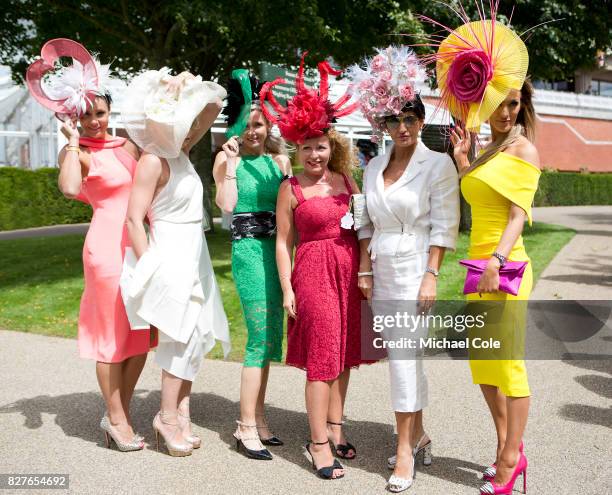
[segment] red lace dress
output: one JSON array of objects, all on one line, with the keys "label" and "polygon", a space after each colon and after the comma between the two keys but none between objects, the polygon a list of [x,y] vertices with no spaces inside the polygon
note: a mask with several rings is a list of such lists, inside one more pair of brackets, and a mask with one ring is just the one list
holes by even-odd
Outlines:
[{"label": "red lace dress", "polygon": [[[350,194],[344,193],[327,197],[313,197],[305,200],[296,176],[290,179],[293,192],[299,203],[294,211],[294,221],[298,236],[298,242],[292,275],[292,285],[295,293],[297,319],[288,318],[288,342],[286,364],[306,370],[308,380],[327,381],[335,379],[346,369],[365,363],[361,358],[360,321],[362,294],[358,287],[359,248],[356,232],[340,228],[341,217],[347,212]],[[352,191],[348,179],[344,176],[347,191]]]}]

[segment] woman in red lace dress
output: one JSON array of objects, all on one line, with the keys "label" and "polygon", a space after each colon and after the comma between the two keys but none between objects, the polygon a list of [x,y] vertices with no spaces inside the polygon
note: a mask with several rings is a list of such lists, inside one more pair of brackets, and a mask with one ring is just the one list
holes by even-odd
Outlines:
[{"label": "woman in red lace dress", "polygon": [[[349,142],[330,127],[334,118],[354,110],[353,105],[338,111],[327,99],[327,74],[338,74],[323,62],[319,67],[321,74],[321,86],[318,93],[304,87],[301,68],[297,80],[297,94],[287,109],[283,109],[270,97],[271,103],[280,114],[277,118],[265,107],[269,120],[277,123],[284,138],[297,144],[297,158],[304,171],[281,185],[277,205],[277,261],[283,294],[283,304],[289,315],[288,332],[287,364],[306,370],[306,403],[312,439],[306,447],[313,460],[313,466],[322,478],[333,479],[344,476],[343,466],[333,457],[328,441],[334,443],[336,456],[352,460],[356,455],[356,448],[345,440],[341,427],[344,405],[351,368],[361,365],[360,311],[363,297],[358,286],[358,275],[360,263],[360,247],[354,230],[341,228],[341,219],[347,213],[350,195],[359,191],[350,174],[355,159]],[[267,92],[274,83],[267,83],[260,98],[265,101]],[[291,271],[291,254],[296,243],[295,265]]]}]

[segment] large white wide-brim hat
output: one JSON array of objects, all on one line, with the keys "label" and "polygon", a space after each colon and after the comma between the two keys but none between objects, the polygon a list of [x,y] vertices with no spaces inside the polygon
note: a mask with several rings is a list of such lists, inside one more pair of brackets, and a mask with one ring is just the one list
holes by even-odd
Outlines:
[{"label": "large white wide-brim hat", "polygon": [[131,139],[143,150],[163,158],[174,158],[179,155],[185,139],[195,119],[208,103],[227,97],[225,89],[216,83],[202,80],[201,76],[186,81],[178,96],[167,92],[167,81],[170,76],[168,68],[155,71],[147,71],[134,78],[126,90],[122,111],[122,118],[126,129]]}]

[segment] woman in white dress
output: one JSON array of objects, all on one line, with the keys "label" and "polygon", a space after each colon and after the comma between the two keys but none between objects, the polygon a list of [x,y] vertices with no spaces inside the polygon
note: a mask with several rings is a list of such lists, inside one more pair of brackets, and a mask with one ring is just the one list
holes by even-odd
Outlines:
[{"label": "woman in white dress", "polygon": [[[138,164],[127,215],[127,227],[134,251],[126,252],[122,288],[126,309],[133,329],[150,325],[159,329],[159,343],[155,360],[162,369],[161,407],[153,422],[159,449],[159,434],[163,438],[171,456],[189,456],[202,442],[192,433],[189,415],[189,397],[192,383],[207,352],[220,340],[226,356],[230,349],[228,325],[213,270],[203,230],[203,189],[201,181],[189,159],[189,152],[211,126],[221,109],[221,99],[225,97],[225,89],[186,72],[172,79],[165,70],[147,72],[135,78],[128,89],[123,114],[128,132],[134,141],[145,150]],[[144,225],[146,216],[150,225],[148,239]]]},{"label": "woman in white dress", "polygon": [[[449,156],[429,149],[417,138],[425,120],[425,106],[414,90],[414,84],[421,76],[421,69],[413,52],[404,47],[388,47],[366,64],[367,69],[352,68],[351,75],[364,113],[378,133],[387,132],[395,143],[386,154],[372,159],[364,171],[363,192],[366,196],[368,214],[372,223],[359,231],[359,239],[371,238],[369,249],[372,270],[360,273],[360,286],[366,295],[372,295],[374,313],[388,313],[389,309],[415,310],[417,305],[426,310],[436,298],[436,281],[445,250],[455,248],[459,221],[459,201],[458,178],[454,164]],[[395,471],[388,484],[390,491],[397,492],[410,488],[414,475],[414,458],[422,451],[424,464],[431,464],[431,441],[423,428],[422,411],[428,400],[427,380],[424,372],[423,359],[389,350],[389,364],[392,406],[395,412],[398,436],[397,454],[389,459],[389,467]],[[385,86],[387,94],[375,90],[384,71],[393,77]],[[384,332],[385,337],[400,336],[402,330],[394,328]],[[385,104],[380,106],[375,95],[381,95]],[[390,79],[385,73],[381,80]],[[363,259],[361,266],[367,266]]]}]

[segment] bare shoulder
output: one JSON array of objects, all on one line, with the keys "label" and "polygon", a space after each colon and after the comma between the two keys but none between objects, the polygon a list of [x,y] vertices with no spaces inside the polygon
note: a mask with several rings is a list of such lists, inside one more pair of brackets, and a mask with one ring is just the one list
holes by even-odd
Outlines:
[{"label": "bare shoulder", "polygon": [[291,163],[288,156],[281,154],[274,154],[276,155],[272,155],[272,157],[279,167],[283,173],[283,174],[287,175],[289,172],[291,168]]},{"label": "bare shoulder", "polygon": [[293,194],[292,193],[291,184],[289,180],[285,180],[283,181],[282,181],[280,186],[279,189],[279,195],[283,195],[284,196]]},{"label": "bare shoulder", "polygon": [[122,147],[129,153],[137,160],[140,158],[140,150],[135,143],[134,144],[131,140],[127,139]]},{"label": "bare shoulder", "polygon": [[161,174],[162,168],[162,159],[154,154],[144,152],[140,157],[138,164],[138,168],[141,173],[150,174]]},{"label": "bare shoulder", "polygon": [[532,164],[540,169],[540,160],[538,151],[534,144],[529,141],[526,137],[521,136],[517,141],[504,151],[509,154],[517,157]]}]

